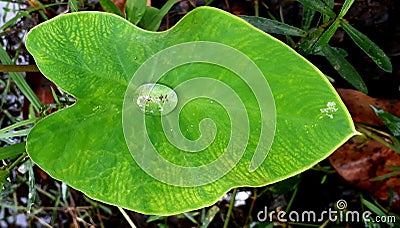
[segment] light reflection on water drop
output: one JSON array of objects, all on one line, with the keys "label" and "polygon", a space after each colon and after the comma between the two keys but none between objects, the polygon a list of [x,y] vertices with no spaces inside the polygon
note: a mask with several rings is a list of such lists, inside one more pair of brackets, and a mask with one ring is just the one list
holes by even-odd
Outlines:
[{"label": "light reflection on water drop", "polygon": [[177,104],[178,100],[177,95],[174,90],[165,85],[154,83],[148,83],[140,86],[137,88],[135,96],[135,101],[138,106],[143,113],[156,116],[165,115],[173,111]]}]

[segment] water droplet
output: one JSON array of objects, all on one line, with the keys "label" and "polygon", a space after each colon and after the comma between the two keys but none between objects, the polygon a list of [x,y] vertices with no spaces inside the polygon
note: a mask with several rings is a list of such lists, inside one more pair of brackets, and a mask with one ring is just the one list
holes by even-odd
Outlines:
[{"label": "water droplet", "polygon": [[161,115],[165,115],[173,111],[177,104],[178,99],[176,94],[174,90],[173,90],[167,86],[161,84],[153,83],[147,83],[147,84],[140,85],[136,91],[135,99],[136,103],[142,112],[146,114],[157,116]]},{"label": "water droplet", "polygon": [[91,110],[95,112],[96,111],[100,109],[100,106],[96,106]]}]

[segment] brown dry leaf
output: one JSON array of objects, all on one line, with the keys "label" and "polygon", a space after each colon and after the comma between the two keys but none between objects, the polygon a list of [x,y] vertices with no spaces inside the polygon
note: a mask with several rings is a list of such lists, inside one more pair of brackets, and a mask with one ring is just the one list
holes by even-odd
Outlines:
[{"label": "brown dry leaf", "polygon": [[[127,0],[112,0],[112,3],[113,1],[115,5],[119,7],[118,8],[122,11],[120,12],[125,12],[125,9],[124,8]],[[149,6],[151,6],[151,0],[147,0],[147,1],[146,5]]]},{"label": "brown dry leaf", "polygon": [[383,122],[379,119],[369,105],[373,105],[390,113],[397,116],[400,116],[400,100],[379,99],[370,97],[367,95],[358,91],[349,89],[336,89],[348,109],[352,117],[354,122],[364,123],[364,124],[376,126],[384,126]]},{"label": "brown dry leaf", "polygon": [[[51,89],[52,87],[56,92],[57,88],[51,81],[50,81],[46,78],[39,72],[27,72],[25,77],[26,81],[41,102],[42,104],[46,105],[55,103],[53,95]],[[24,119],[28,118],[29,112],[30,102],[27,100],[25,100],[23,106],[22,110]]]},{"label": "brown dry leaf", "polygon": [[[393,189],[394,194],[392,208],[400,212],[400,175],[392,177],[379,181],[371,181],[371,179],[392,172],[387,166],[395,166],[400,167],[400,155],[384,145],[375,140],[369,139],[364,135],[354,137],[338,149],[329,157],[329,161],[338,173],[349,183],[366,190],[370,192],[377,198],[386,202],[389,197],[389,187]],[[372,105],[398,116],[400,116],[400,102],[397,100],[388,100],[373,98],[355,90],[343,89],[337,89],[338,92],[351,114],[354,121],[370,125],[379,126],[384,125],[382,121],[378,118],[369,105]]]},{"label": "brown dry leaf", "polygon": [[246,4],[248,2],[242,1],[234,1],[229,3],[231,4],[228,7],[230,12],[235,15],[252,15],[253,13],[252,8],[249,9]]},{"label": "brown dry leaf", "polygon": [[113,3],[117,6],[118,6],[118,8],[122,11],[120,12],[125,12],[124,8],[126,3],[126,0],[112,0]]},{"label": "brown dry leaf", "polygon": [[32,73],[27,73],[26,81],[30,86],[41,102],[46,105],[47,104],[53,104],[54,102],[54,98],[51,90],[51,86],[54,90],[56,90],[56,86],[39,72],[30,72]]},{"label": "brown dry leaf", "polygon": [[[33,8],[37,8],[40,7],[40,2],[36,0],[28,0],[28,4]],[[44,8],[40,10],[43,11],[47,16],[51,16],[50,13],[45,9],[47,8]]]},{"label": "brown dry leaf", "polygon": [[[371,179],[391,172],[393,171],[386,166],[395,166],[400,167],[400,155],[377,141],[368,139],[363,136],[356,136],[341,147],[333,154],[329,157],[329,161],[339,174],[349,183],[373,193],[375,197],[386,202],[388,200],[389,186],[393,188],[393,208],[400,211],[400,175],[385,179],[381,181],[371,181]],[[359,139],[363,137],[363,141]]]}]

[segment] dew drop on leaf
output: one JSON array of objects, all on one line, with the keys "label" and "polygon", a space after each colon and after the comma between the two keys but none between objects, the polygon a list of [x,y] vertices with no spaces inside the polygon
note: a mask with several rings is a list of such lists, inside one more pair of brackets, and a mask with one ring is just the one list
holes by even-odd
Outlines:
[{"label": "dew drop on leaf", "polygon": [[137,88],[135,98],[134,98],[136,103],[139,107],[142,112],[146,114],[158,116],[167,114],[173,111],[177,104],[178,99],[176,94],[174,90],[169,87],[165,85],[154,83],[149,83],[141,85]]}]

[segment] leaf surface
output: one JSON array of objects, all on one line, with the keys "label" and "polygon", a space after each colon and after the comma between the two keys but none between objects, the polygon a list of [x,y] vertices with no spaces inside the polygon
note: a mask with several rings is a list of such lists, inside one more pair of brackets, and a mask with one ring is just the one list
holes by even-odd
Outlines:
[{"label": "leaf surface", "polygon": [[[318,69],[283,43],[255,28],[243,20],[218,9],[203,7],[192,11],[170,30],[160,33],[144,31],[115,15],[97,12],[82,12],[60,16],[36,27],[28,34],[26,44],[43,74],[60,87],[77,98],[76,104],[46,117],[36,124],[27,138],[27,151],[34,162],[55,178],[65,182],[95,199],[147,214],[169,215],[204,207],[214,203],[232,188],[242,186],[261,186],[273,183],[295,175],[313,166],[326,157],[356,132],[348,112],[332,86]],[[162,116],[143,114],[128,95],[134,80],[147,83],[158,83],[174,89],[178,100],[176,108],[169,114]],[[214,167],[197,176],[192,173],[172,173],[162,164],[155,168],[173,181],[212,178],[228,169],[221,177],[209,182],[193,186],[178,186],[161,181],[144,171],[138,160],[150,155],[153,148],[159,152],[157,159],[162,158],[181,167]],[[191,143],[210,136],[213,140],[197,153],[178,148],[170,141],[175,139],[173,134],[181,134]],[[214,89],[214,83],[199,83],[182,90],[180,86],[188,81],[201,82],[201,80],[213,80],[228,92]],[[126,124],[129,119],[143,119],[145,124]],[[165,130],[162,125],[178,123],[178,129]],[[245,109],[246,119],[235,119],[240,109]],[[167,69],[158,81],[151,81],[163,68]],[[252,81],[251,77],[259,72],[263,76],[257,81]],[[152,60],[156,63],[146,71],[142,71]],[[238,149],[245,140],[243,154],[238,153]],[[133,111],[129,113],[123,108],[128,103]],[[224,159],[220,165],[212,166],[208,164]],[[236,97],[240,102],[236,105],[230,105]],[[184,63],[174,67],[173,63],[179,60]],[[142,146],[147,139],[152,146]],[[240,136],[231,140],[231,133]],[[265,128],[270,133],[263,136]],[[260,71],[252,71],[255,66]],[[236,55],[243,59],[236,60]],[[270,140],[272,146],[265,142]],[[217,49],[210,49],[214,45]]]}]

